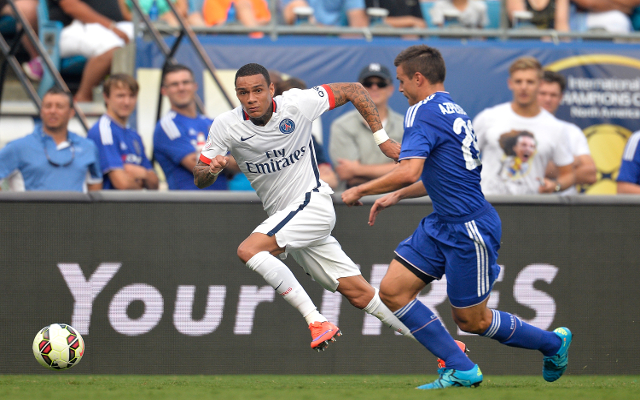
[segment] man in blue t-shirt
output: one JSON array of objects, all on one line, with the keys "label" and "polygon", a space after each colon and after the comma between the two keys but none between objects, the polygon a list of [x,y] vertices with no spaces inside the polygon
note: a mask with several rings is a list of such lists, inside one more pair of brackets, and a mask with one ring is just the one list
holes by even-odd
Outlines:
[{"label": "man in blue t-shirt", "polygon": [[88,138],[94,141],[100,153],[100,163],[104,177],[104,189],[158,189],[158,178],[145,153],[144,145],[140,136],[128,126],[128,119],[135,108],[139,86],[133,77],[125,74],[113,74],[104,83],[103,94],[106,106],[106,112],[88,132]]},{"label": "man in blue t-shirt", "polygon": [[5,178],[17,170],[21,173],[24,183],[24,189],[28,191],[40,190],[45,191],[72,191],[83,192],[102,189],[102,174],[100,168],[98,150],[92,141],[68,131],[67,126],[74,114],[72,95],[54,86],[46,92],[42,99],[40,114],[43,126],[37,126],[33,133],[9,143],[0,150],[0,180]]},{"label": "man in blue t-shirt", "polygon": [[[177,64],[169,66],[164,70],[161,93],[168,98],[172,109],[156,124],[153,140],[154,147],[153,151],[155,160],[159,163],[163,170],[170,190],[198,190],[194,183],[193,170],[197,162],[197,158],[205,143],[210,126],[213,121],[197,111],[195,96],[198,87],[194,79],[192,71],[184,65]],[[227,190],[227,180],[226,174],[221,174],[215,182],[204,190]],[[232,161],[230,172],[238,172],[237,165]]]},{"label": "man in blue t-shirt", "polygon": [[640,146],[637,145],[640,141],[640,131],[636,131],[629,139],[625,147],[617,180],[617,194],[640,194]]},{"label": "man in blue t-shirt", "polygon": [[455,386],[478,386],[483,380],[482,372],[462,351],[434,313],[416,298],[426,285],[446,274],[448,295],[452,308],[454,320],[461,330],[492,338],[509,346],[540,350],[543,354],[543,378],[550,382],[558,379],[567,368],[569,345],[573,336],[567,328],[559,328],[552,332],[545,331],[524,322],[515,315],[487,308],[489,296],[500,269],[497,259],[501,236],[501,221],[496,211],[485,199],[480,186],[481,163],[472,124],[465,111],[444,91],[445,63],[439,51],[426,45],[416,45],[403,50],[394,60],[400,90],[408,99],[410,106],[405,117],[405,128],[398,167],[385,176],[342,192],[343,201],[349,205],[359,205],[361,196],[393,192],[375,201],[370,213],[369,224],[373,225],[379,212],[403,199],[430,195],[434,212],[423,219],[414,233],[396,247],[396,255],[380,285],[380,298],[409,329],[416,339],[444,362],[445,367],[438,370],[440,376],[436,381],[423,385],[418,389],[438,389]]}]

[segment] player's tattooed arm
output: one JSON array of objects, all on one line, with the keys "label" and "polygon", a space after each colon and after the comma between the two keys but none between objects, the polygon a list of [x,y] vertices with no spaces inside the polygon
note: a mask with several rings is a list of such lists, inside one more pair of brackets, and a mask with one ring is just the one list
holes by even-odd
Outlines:
[{"label": "player's tattooed arm", "polygon": [[371,99],[366,89],[359,83],[333,83],[328,85],[333,93],[336,107],[342,106],[348,102],[351,102],[364,118],[373,132],[376,132],[383,128],[377,108]]},{"label": "player's tattooed arm", "polygon": [[205,188],[213,184],[216,180],[219,173],[228,165],[228,158],[218,155],[212,159],[209,166],[200,160],[199,160],[193,169],[194,179],[194,184],[201,189]]},{"label": "player's tattooed arm", "polygon": [[[349,102],[353,104],[367,122],[372,132],[378,132],[383,128],[377,108],[371,99],[366,89],[359,83],[333,83],[328,85],[334,94],[335,107],[339,107]],[[401,144],[390,138],[379,144],[380,150],[388,157],[397,161],[400,153]]]}]

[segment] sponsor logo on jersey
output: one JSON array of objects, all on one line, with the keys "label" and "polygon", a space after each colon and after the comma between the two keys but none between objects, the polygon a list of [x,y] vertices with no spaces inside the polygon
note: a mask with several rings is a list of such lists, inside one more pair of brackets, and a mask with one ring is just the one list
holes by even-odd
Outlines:
[{"label": "sponsor logo on jersey", "polygon": [[288,134],[292,133],[295,129],[295,125],[294,121],[288,118],[283,120],[282,120],[279,125],[279,130],[284,134]]},{"label": "sponsor logo on jersey", "polygon": [[266,152],[267,160],[263,163],[259,163],[245,162],[248,173],[261,174],[268,174],[280,171],[294,164],[302,158],[307,150],[306,146],[303,146],[299,149],[294,151],[286,156],[285,149],[277,150],[271,150]]},{"label": "sponsor logo on jersey", "polygon": [[255,133],[254,135],[247,137],[241,137],[241,141],[245,141],[250,139],[254,137],[255,136],[257,135]]}]

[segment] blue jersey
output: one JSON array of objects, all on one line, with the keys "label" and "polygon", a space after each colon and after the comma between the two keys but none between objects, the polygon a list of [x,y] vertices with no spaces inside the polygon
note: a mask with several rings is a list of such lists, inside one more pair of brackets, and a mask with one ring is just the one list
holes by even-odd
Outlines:
[{"label": "blue jersey", "polygon": [[[153,141],[154,145],[154,158],[159,163],[163,170],[170,190],[199,190],[194,183],[193,172],[185,168],[181,163],[184,157],[192,153],[199,153],[206,142],[208,131],[213,121],[203,115],[199,115],[195,118],[185,116],[170,110],[157,124],[154,133]],[[205,190],[227,190],[227,178],[224,174],[220,174],[215,182]]]},{"label": "blue jersey", "polygon": [[480,182],[481,162],[471,121],[464,110],[452,100],[447,92],[438,92],[407,109],[404,124],[405,130],[399,159],[421,158],[425,159],[421,179],[433,203],[434,213],[444,220],[459,221],[471,217],[484,210],[487,204],[481,189]]},{"label": "blue jersey", "polygon": [[151,164],[146,156],[142,140],[140,136],[130,128],[121,126],[105,114],[99,120],[89,131],[87,137],[95,142],[100,154],[100,163],[104,177],[103,189],[115,189],[107,174],[112,170],[124,168],[124,164],[133,164],[141,166],[147,169],[153,169]]},{"label": "blue jersey", "polygon": [[622,161],[617,180],[619,182],[629,182],[635,184],[640,185],[640,146],[637,145],[640,141],[640,131],[633,134],[629,139],[625,147],[622,159]]}]

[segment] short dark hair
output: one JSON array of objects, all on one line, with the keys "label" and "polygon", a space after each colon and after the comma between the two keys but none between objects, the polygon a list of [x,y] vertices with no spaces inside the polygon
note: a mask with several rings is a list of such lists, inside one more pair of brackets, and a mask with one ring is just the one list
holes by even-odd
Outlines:
[{"label": "short dark hair", "polygon": [[139,90],[139,86],[135,78],[130,75],[122,73],[114,74],[108,77],[105,81],[103,85],[103,93],[108,97],[110,97],[110,92],[112,87],[121,85],[127,88],[129,88],[134,95],[137,95]]},{"label": "short dark hair", "polygon": [[307,86],[305,82],[298,78],[292,77],[275,85],[275,96],[281,95],[284,92],[290,89],[294,88],[303,89],[307,89]]},{"label": "short dark hair", "polygon": [[234,82],[235,83],[239,77],[251,76],[260,74],[264,76],[268,87],[271,83],[270,76],[268,70],[263,66],[259,64],[255,63],[250,63],[241,67],[236,73]]},{"label": "short dark hair", "polygon": [[48,95],[63,95],[67,97],[68,99],[70,108],[73,108],[73,96],[70,92],[66,91],[61,88],[57,86],[53,86],[49,89],[48,89],[42,97],[42,99]]},{"label": "short dark hair", "polygon": [[185,65],[181,64],[169,64],[163,69],[162,74],[162,83],[164,86],[165,77],[169,74],[182,71],[186,71],[189,72],[192,77],[194,76],[193,72],[190,68]]},{"label": "short dark hair", "polygon": [[561,93],[565,93],[564,92],[566,88],[566,81],[565,77],[561,74],[557,72],[548,70],[545,70],[542,77],[543,81],[547,82],[548,83],[557,83],[560,87]]},{"label": "short dark hair", "polygon": [[444,60],[439,50],[425,45],[414,45],[400,52],[394,61],[394,65],[397,67],[402,65],[403,70],[406,75],[411,77],[417,72],[421,73],[431,84],[443,83],[446,76],[446,69]]}]

